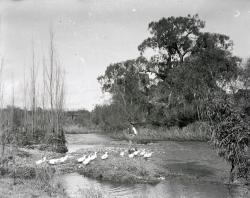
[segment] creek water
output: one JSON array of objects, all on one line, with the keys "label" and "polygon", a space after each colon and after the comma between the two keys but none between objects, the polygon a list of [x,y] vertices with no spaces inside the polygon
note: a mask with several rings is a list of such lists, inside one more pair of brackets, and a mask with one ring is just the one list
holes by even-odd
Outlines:
[{"label": "creek water", "polygon": [[[106,182],[99,181],[85,177],[76,173],[64,174],[61,178],[60,178],[67,193],[71,197],[77,198],[78,197],[85,197],[84,195],[90,195],[86,197],[91,197],[91,194],[95,194],[95,197],[124,198],[244,198],[249,196],[245,190],[240,187],[236,186],[229,186],[222,183],[205,182],[190,182],[190,180],[175,178],[167,179],[155,185],[145,184],[133,184],[129,185]],[[92,147],[104,144],[113,140],[105,136],[97,134],[78,134],[74,135],[67,135],[67,137],[69,152],[74,152],[79,149],[85,148]],[[201,144],[197,143],[197,149],[200,149],[200,145]],[[195,147],[194,142],[192,147]]]},{"label": "creek water", "polygon": [[113,141],[112,139],[104,135],[92,133],[88,133],[90,134],[67,134],[66,136],[68,152],[71,153],[76,151],[80,149],[84,149],[93,147],[104,144],[111,142],[109,141]]}]

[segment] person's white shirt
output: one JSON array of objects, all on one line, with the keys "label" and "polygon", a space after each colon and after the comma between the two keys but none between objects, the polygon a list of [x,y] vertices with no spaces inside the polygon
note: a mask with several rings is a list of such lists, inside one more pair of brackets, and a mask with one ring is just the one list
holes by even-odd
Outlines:
[{"label": "person's white shirt", "polygon": [[135,136],[136,134],[137,136],[137,131],[135,127],[133,125],[132,130]]}]

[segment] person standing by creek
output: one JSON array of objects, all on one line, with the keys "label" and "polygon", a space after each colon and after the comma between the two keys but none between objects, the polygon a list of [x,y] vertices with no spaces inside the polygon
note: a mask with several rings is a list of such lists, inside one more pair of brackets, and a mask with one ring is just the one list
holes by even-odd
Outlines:
[{"label": "person standing by creek", "polygon": [[138,134],[136,127],[135,129],[135,124],[132,122],[130,122],[130,125],[127,131],[128,132],[127,137],[129,141],[129,152],[132,148],[130,147],[132,147],[134,139]]}]

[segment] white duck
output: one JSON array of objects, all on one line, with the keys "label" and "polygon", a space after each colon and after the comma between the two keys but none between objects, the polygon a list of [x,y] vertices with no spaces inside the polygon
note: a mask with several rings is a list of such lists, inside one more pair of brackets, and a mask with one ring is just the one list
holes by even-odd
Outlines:
[{"label": "white duck", "polygon": [[90,156],[90,159],[91,161],[97,158],[97,152],[94,153],[94,154]]},{"label": "white duck", "polygon": [[125,154],[124,150],[123,152],[122,150],[120,153],[120,157],[121,155],[123,157]]},{"label": "white duck", "polygon": [[45,162],[46,162],[46,157],[43,157],[42,159],[35,162],[37,166],[38,165],[39,165]]},{"label": "white duck", "polygon": [[86,155],[84,155],[76,160],[79,161],[77,162],[81,163],[86,159]]},{"label": "white duck", "polygon": [[133,153],[135,157],[136,156],[138,155],[140,151],[138,150]]},{"label": "white duck", "polygon": [[85,165],[90,164],[88,163],[92,160],[91,159],[90,157],[92,156],[88,156],[82,163]]},{"label": "white duck", "polygon": [[144,156],[146,152],[144,148],[140,153],[140,156]]},{"label": "white duck", "polygon": [[59,159],[50,159],[49,162],[49,164],[54,165],[58,163],[59,161]]},{"label": "white duck", "polygon": [[68,155],[65,156],[58,159],[60,163],[61,163],[65,162],[68,158]]},{"label": "white duck", "polygon": [[67,154],[66,156],[59,158],[55,159],[51,159],[49,160],[49,164],[54,165],[58,163],[62,163],[66,161],[69,157]]},{"label": "white duck", "polygon": [[104,160],[108,158],[108,152],[105,152],[105,154],[101,156],[101,159]]},{"label": "white duck", "polygon": [[133,158],[134,156],[134,152],[128,155],[130,157],[128,158]]},{"label": "white duck", "polygon": [[145,153],[143,157],[146,159],[151,157],[153,153],[154,152],[147,152],[149,153]]},{"label": "white duck", "polygon": [[158,178],[161,180],[165,180],[165,177],[161,176]]}]

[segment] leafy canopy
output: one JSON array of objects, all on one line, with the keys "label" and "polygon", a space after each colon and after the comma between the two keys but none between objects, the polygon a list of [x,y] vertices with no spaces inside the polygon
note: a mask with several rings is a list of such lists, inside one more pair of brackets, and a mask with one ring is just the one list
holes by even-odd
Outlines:
[{"label": "leafy canopy", "polygon": [[[155,51],[155,55],[152,56],[146,67],[147,72],[155,74],[159,80],[163,81],[167,90],[174,92],[185,93],[184,88],[189,86],[195,88],[193,89],[201,90],[205,88],[214,89],[218,89],[218,82],[227,82],[237,77],[238,67],[241,60],[237,57],[233,56],[231,52],[232,51],[233,43],[228,36],[221,34],[205,32],[200,31],[205,27],[205,22],[199,19],[197,14],[193,16],[189,15],[186,17],[173,17],[163,18],[156,22],[151,22],[149,25],[149,29],[151,36],[143,41],[138,48],[142,55],[147,48]],[[197,87],[197,85],[204,86],[202,87]]]}]

